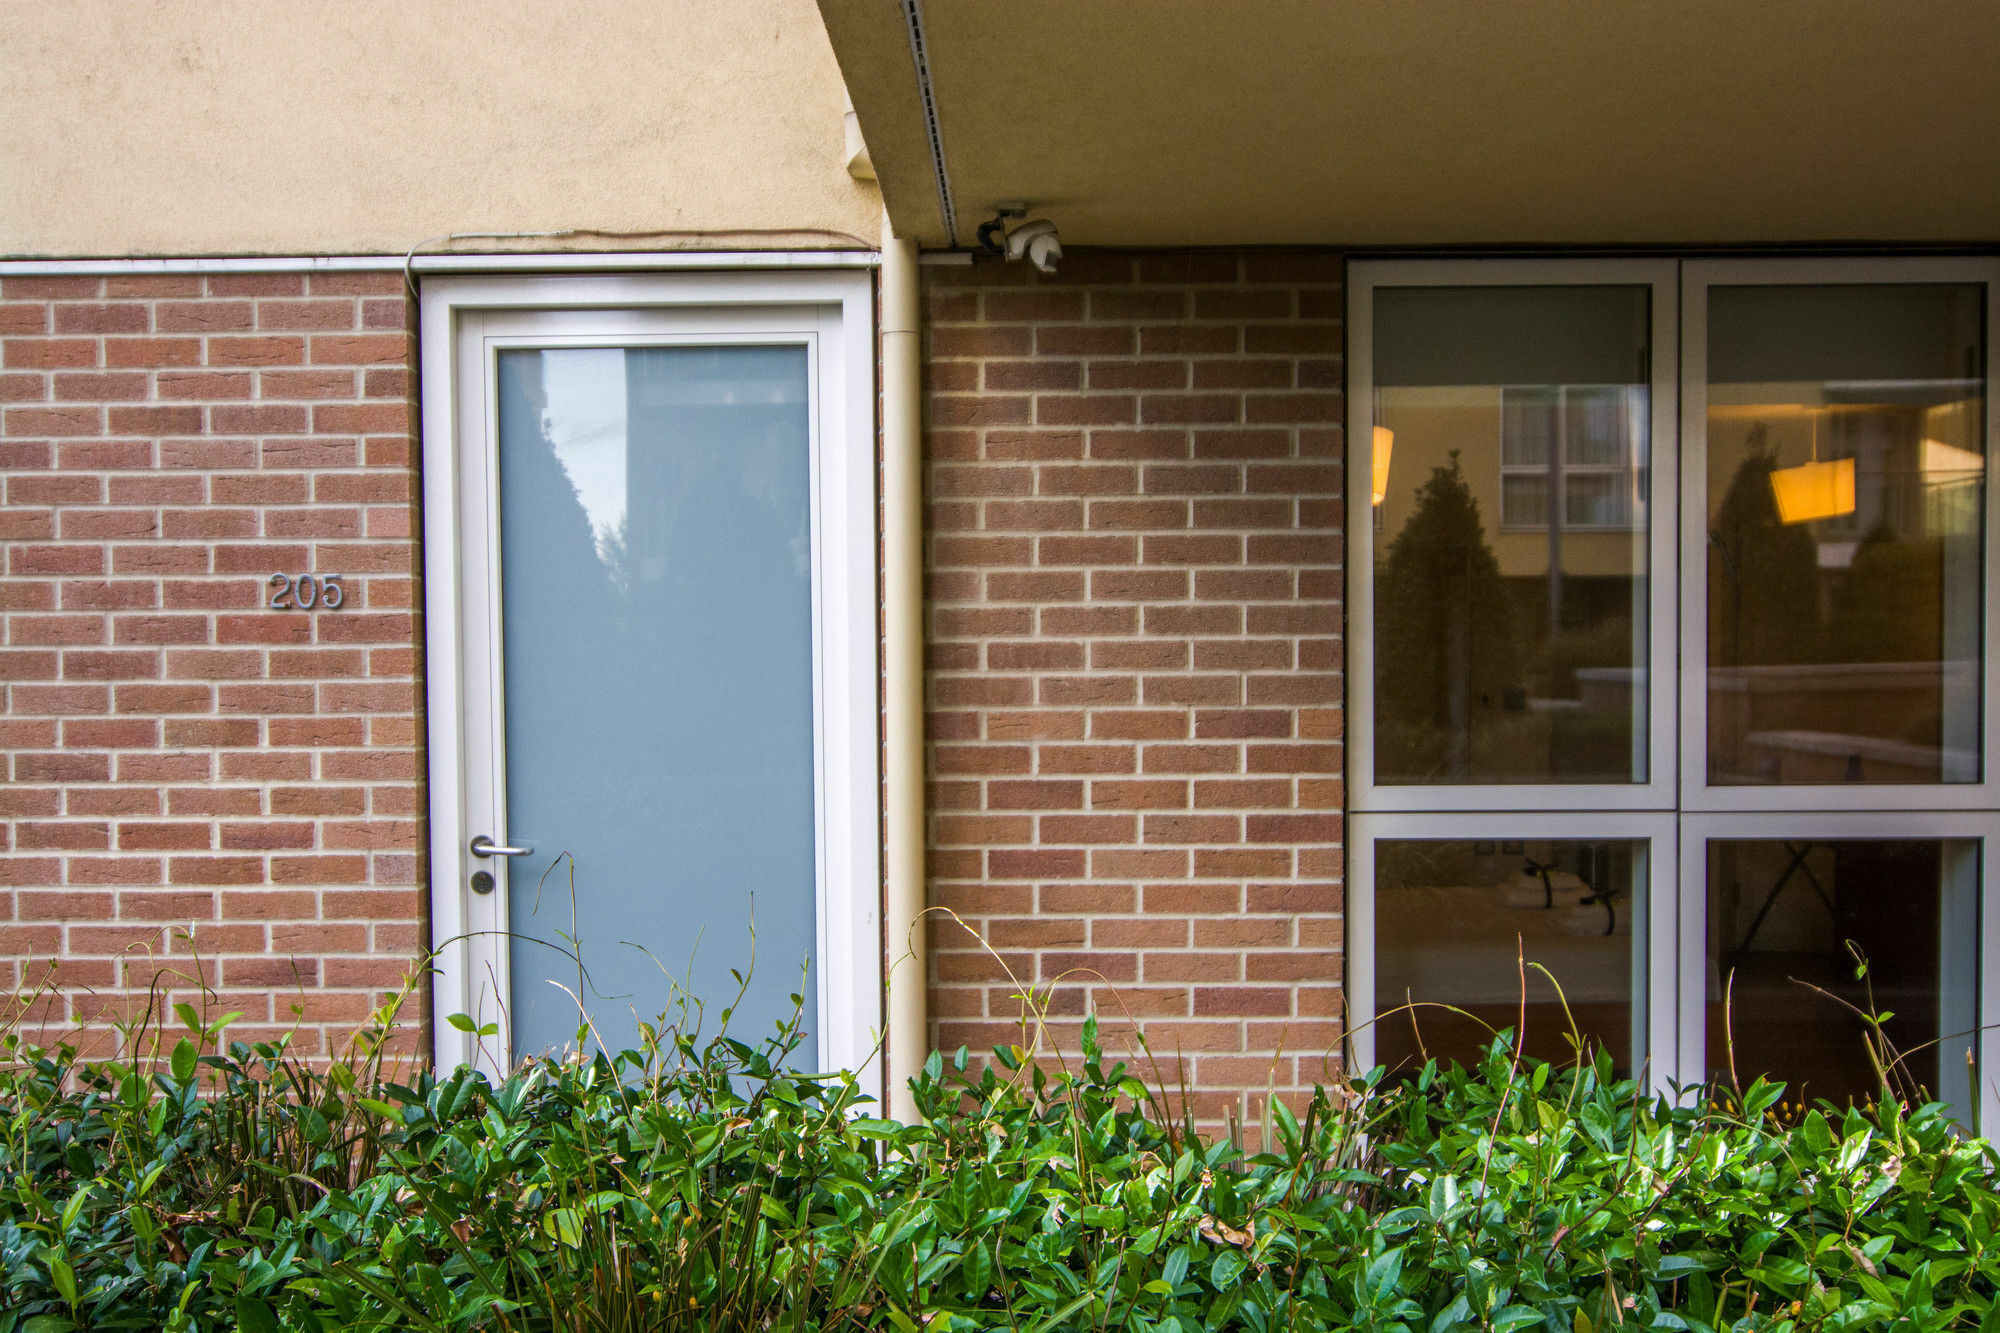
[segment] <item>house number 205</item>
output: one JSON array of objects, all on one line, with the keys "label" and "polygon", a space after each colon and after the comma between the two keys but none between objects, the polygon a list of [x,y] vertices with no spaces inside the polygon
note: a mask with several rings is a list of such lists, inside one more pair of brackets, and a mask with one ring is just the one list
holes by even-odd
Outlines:
[{"label": "house number 205", "polygon": [[314,575],[291,575],[280,572],[272,574],[267,581],[272,590],[268,602],[269,609],[287,610],[338,609],[344,602],[343,576],[338,574]]}]

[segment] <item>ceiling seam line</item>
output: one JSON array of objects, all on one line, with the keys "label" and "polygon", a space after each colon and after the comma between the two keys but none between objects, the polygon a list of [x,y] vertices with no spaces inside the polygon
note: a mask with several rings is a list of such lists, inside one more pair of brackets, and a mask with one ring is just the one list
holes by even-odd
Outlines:
[{"label": "ceiling seam line", "polygon": [[916,72],[943,226],[948,245],[955,247],[957,243],[955,209],[942,144],[940,119],[929,66],[928,50],[919,0],[903,0],[902,6]]}]

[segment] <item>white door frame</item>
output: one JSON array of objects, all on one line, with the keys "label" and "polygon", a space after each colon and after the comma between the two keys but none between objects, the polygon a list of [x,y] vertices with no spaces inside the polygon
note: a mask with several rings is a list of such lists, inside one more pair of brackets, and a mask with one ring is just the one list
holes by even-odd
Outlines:
[{"label": "white door frame", "polygon": [[[439,1065],[473,1063],[493,1074],[509,1067],[507,887],[479,896],[468,887],[474,869],[505,869],[470,857],[466,844],[479,833],[505,839],[501,720],[494,355],[500,345],[793,342],[809,348],[811,387],[818,985],[820,1067],[856,1070],[869,1092],[879,1094],[878,1042],[882,1020],[876,486],[872,278],[864,271],[539,277],[456,277],[425,280],[420,298],[430,836],[433,1048]],[[500,1027],[483,1041],[450,1026],[458,1013]]]}]

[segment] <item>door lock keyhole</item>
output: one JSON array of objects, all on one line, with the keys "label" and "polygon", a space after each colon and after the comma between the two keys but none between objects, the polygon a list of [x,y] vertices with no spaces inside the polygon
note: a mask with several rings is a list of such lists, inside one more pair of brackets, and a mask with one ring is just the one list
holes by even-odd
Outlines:
[{"label": "door lock keyhole", "polygon": [[470,880],[470,886],[473,892],[482,895],[490,894],[495,888],[495,878],[491,872],[484,870],[478,870],[473,873]]}]

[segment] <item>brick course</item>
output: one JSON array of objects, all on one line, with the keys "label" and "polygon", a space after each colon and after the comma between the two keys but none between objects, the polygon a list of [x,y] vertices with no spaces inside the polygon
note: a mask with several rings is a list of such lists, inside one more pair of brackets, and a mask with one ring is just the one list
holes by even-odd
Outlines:
[{"label": "brick course", "polygon": [[[245,1012],[233,1035],[251,1040],[296,1027],[303,1051],[323,1051],[403,977],[427,943],[421,873],[423,837],[412,317],[398,274],[272,274],[0,278],[0,465],[4,465],[0,747],[9,766],[0,802],[0,979],[18,989],[54,976],[54,996],[37,1015],[50,1029],[103,1027],[166,969],[170,985],[201,972],[223,1009]],[[345,575],[345,605],[313,613],[266,610],[266,579],[275,571]]]},{"label": "brick course", "polygon": [[1341,548],[1342,260],[1332,253],[1072,253],[1052,279],[1019,265],[926,269],[931,901],[959,915],[984,943],[943,919],[933,924],[932,1017],[938,1045],[983,1047],[1019,1039],[1016,979],[1051,990],[1053,1040],[1071,1050],[1087,1005],[1111,1028],[1138,1023],[1171,1079],[1185,1077],[1206,1120],[1247,1112],[1246,1096],[1326,1079],[1341,1036],[1343,769]]}]

